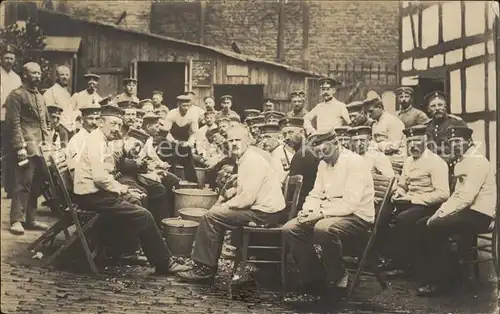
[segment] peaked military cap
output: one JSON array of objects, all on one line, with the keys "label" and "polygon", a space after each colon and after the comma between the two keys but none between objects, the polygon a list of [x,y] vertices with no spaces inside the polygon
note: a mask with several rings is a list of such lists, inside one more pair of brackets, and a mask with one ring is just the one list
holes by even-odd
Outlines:
[{"label": "peaked military cap", "polygon": [[113,97],[112,96],[108,96],[99,101],[99,104],[102,105],[108,105],[111,101]]},{"label": "peaked military cap", "polygon": [[149,112],[147,113],[143,116],[143,120],[146,121],[153,121],[161,119],[159,118],[161,117],[153,113]]},{"label": "peaked military cap", "polygon": [[362,102],[362,106],[366,108],[366,107],[371,106],[378,106],[383,104],[381,99],[377,97],[373,98],[366,99]]},{"label": "peaked military cap", "polygon": [[259,110],[255,109],[248,109],[244,110],[245,113],[247,118],[252,117],[254,117],[259,115],[262,113]]},{"label": "peaked military cap", "polygon": [[123,118],[124,110],[116,106],[110,105],[103,105],[105,106],[101,106],[101,115],[104,116],[115,116],[121,118]]},{"label": "peaked military cap", "polygon": [[276,123],[270,123],[259,126],[259,128],[262,134],[270,134],[279,133],[281,130],[278,124]]},{"label": "peaked military cap", "polygon": [[404,129],[403,131],[404,135],[408,138],[419,136],[425,136],[427,130],[427,126],[425,125],[416,125],[409,128]]},{"label": "peaked military cap", "polygon": [[136,109],[136,114],[138,118],[143,118],[145,116],[146,112],[144,110],[140,109]]},{"label": "peaked military cap", "polygon": [[152,103],[152,100],[150,99],[142,99],[144,100],[140,100],[138,104],[140,107],[141,107],[146,104],[149,103],[153,104]]},{"label": "peaked military cap", "polygon": [[156,90],[152,92],[152,96],[153,95],[157,94],[163,96],[163,92],[158,90]]},{"label": "peaked military cap", "polygon": [[351,137],[352,138],[368,136],[368,137],[371,136],[372,132],[372,128],[369,126],[356,126],[358,127],[353,127],[348,130],[348,133]]},{"label": "peaked military cap", "polygon": [[273,110],[269,110],[264,113],[266,120],[272,118],[280,119],[285,117],[285,114],[281,112]]},{"label": "peaked military cap", "polygon": [[433,91],[425,96],[424,99],[424,103],[426,106],[430,104],[430,102],[431,102],[436,99],[439,99],[446,102],[446,96],[444,92],[438,91]]},{"label": "peaked military cap", "polygon": [[216,128],[208,129],[206,132],[206,137],[207,139],[213,136],[219,132],[220,130],[217,126]]},{"label": "peaked military cap", "polygon": [[337,137],[341,137],[345,138],[346,137],[350,137],[349,131],[350,127],[346,126],[341,126],[334,129],[336,134],[337,134]]},{"label": "peaked military cap", "polygon": [[263,103],[265,104],[270,103],[274,104],[274,100],[272,98],[266,97],[267,98],[263,98]]},{"label": "peaked military cap", "polygon": [[341,85],[341,82],[335,79],[327,77],[326,77],[319,79],[319,81],[318,82],[320,87],[335,87]]},{"label": "peaked military cap", "polygon": [[195,92],[190,90],[191,91],[186,91],[182,94],[190,96],[194,96],[197,94]]},{"label": "peaked military cap", "polygon": [[215,115],[217,113],[213,107],[212,106],[208,106],[210,107],[207,107],[204,113],[204,116],[213,115]]},{"label": "peaked military cap", "polygon": [[354,101],[346,105],[348,112],[361,112],[363,108],[363,101]]},{"label": "peaked military cap", "polygon": [[136,109],[136,103],[128,100],[124,100],[117,103],[118,107],[122,108],[123,109]]},{"label": "peaked military cap", "polygon": [[397,88],[396,89],[395,91],[396,95],[399,95],[404,92],[406,93],[413,94],[414,92],[414,91],[413,87],[409,86],[401,86]]},{"label": "peaked military cap", "polygon": [[294,91],[290,93],[290,99],[294,97],[299,97],[304,98],[305,96],[305,92],[303,91]]},{"label": "peaked military cap", "polygon": [[53,113],[57,112],[61,113],[63,110],[63,108],[57,104],[49,104],[51,105],[47,105],[47,109],[49,113]]},{"label": "peaked military cap", "polygon": [[265,117],[261,115],[253,117],[251,117],[247,118],[245,121],[248,126],[259,125],[264,124],[265,122]]},{"label": "peaked military cap", "polygon": [[184,102],[182,103],[189,102],[191,101],[191,97],[187,95],[183,94],[179,95],[178,95],[176,99],[177,99],[178,102]]},{"label": "peaked military cap", "polygon": [[145,143],[150,136],[150,135],[143,131],[135,128],[130,128],[127,134],[128,136],[136,139],[142,142],[143,143]]},{"label": "peaked military cap", "polygon": [[100,115],[101,113],[101,107],[97,105],[90,105],[82,107],[79,109],[82,115],[82,116],[95,115]]},{"label": "peaked military cap", "polygon": [[473,130],[466,126],[452,126],[447,128],[447,134],[449,139],[458,137],[467,140],[471,139],[472,134]]},{"label": "peaked military cap", "polygon": [[318,146],[325,142],[332,141],[336,141],[337,139],[336,131],[332,130],[331,131],[324,133],[311,135],[308,139],[307,142],[309,146],[314,147]]},{"label": "peaked military cap", "polygon": [[100,78],[100,76],[96,74],[90,73],[86,74],[84,76],[85,79],[92,79],[99,80]]},{"label": "peaked military cap", "polygon": [[299,117],[284,117],[278,121],[278,124],[280,127],[282,129],[286,127],[292,127],[303,128],[304,123],[304,119]]},{"label": "peaked military cap", "polygon": [[153,111],[155,112],[153,113],[157,114],[161,112],[168,112],[169,110],[169,108],[165,106],[161,105],[163,106],[161,106]]},{"label": "peaked military cap", "polygon": [[202,99],[205,101],[205,100],[210,98],[211,99],[215,100],[216,99],[212,96],[206,96]]},{"label": "peaked military cap", "polygon": [[137,83],[137,79],[135,78],[130,77],[128,78],[124,78],[123,80],[123,84],[125,84],[125,85],[131,82]]},{"label": "peaked military cap", "polygon": [[4,49],[2,50],[2,54],[10,53],[15,54],[17,54],[18,51],[16,47],[12,45],[8,44],[10,45],[6,45]]},{"label": "peaked military cap", "polygon": [[224,95],[220,98],[222,102],[223,101],[226,99],[230,99],[231,100],[234,98],[230,95]]}]

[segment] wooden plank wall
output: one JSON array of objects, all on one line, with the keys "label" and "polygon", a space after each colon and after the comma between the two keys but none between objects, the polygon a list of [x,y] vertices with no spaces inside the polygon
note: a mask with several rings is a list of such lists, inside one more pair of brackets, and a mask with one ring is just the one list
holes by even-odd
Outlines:
[{"label": "wooden plank wall", "polygon": [[[82,21],[72,19],[66,16],[39,11],[40,26],[48,36],[73,36],[82,37],[83,41],[80,56],[79,76],[91,69],[101,70],[101,77],[100,92],[102,96],[121,91],[121,79],[129,75],[130,61],[140,61],[189,62],[190,58],[194,60],[210,60],[214,66],[213,77],[213,84],[264,84],[264,96],[280,101],[279,109],[285,111],[292,109],[288,101],[290,91],[305,89],[305,74],[289,72],[282,68],[255,62],[244,62],[201,48],[150,37],[145,35],[132,33]],[[248,66],[250,75],[243,77],[228,77],[226,71],[228,65]],[[213,88],[202,87],[200,88],[192,87],[196,95],[196,102],[201,105],[203,97],[213,95]],[[80,76],[77,80],[79,90],[85,88]]]}]

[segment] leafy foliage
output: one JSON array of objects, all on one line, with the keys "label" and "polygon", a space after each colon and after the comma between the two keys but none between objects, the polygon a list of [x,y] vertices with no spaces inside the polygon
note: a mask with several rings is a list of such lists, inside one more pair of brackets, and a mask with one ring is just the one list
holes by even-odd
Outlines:
[{"label": "leafy foliage", "polygon": [[14,46],[17,50],[17,63],[14,70],[18,73],[21,73],[22,65],[28,62],[36,62],[41,65],[42,77],[41,87],[48,87],[49,84],[50,62],[42,57],[40,52],[43,50],[46,45],[44,41],[45,37],[41,28],[30,18],[27,19],[25,27],[21,27],[17,24],[11,24],[0,30],[0,51],[2,51],[9,45]]}]

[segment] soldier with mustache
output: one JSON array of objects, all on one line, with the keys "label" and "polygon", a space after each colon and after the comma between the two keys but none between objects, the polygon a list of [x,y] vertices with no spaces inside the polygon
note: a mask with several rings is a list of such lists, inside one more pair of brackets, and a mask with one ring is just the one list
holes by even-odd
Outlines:
[{"label": "soldier with mustache", "polygon": [[397,113],[398,118],[403,122],[406,128],[409,128],[416,125],[421,125],[427,123],[429,119],[426,114],[422,111],[412,106],[413,98],[413,88],[409,86],[402,86],[398,88],[397,87],[396,91],[397,100],[400,105],[400,109]]}]

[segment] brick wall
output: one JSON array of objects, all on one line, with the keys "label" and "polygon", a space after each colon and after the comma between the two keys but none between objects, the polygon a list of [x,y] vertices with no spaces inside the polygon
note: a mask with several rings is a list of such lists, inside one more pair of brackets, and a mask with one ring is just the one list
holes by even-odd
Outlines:
[{"label": "brick wall", "polygon": [[[326,73],[328,64],[339,63],[353,63],[396,64],[398,55],[398,1],[310,1],[309,18],[309,62],[311,70]],[[231,50],[231,42],[235,42],[243,53],[274,61],[276,57],[278,26],[278,13],[279,5],[277,1],[231,0],[229,1],[209,1],[206,6],[205,44]],[[195,42],[199,42],[199,31],[201,6],[198,1],[163,0],[149,1],[77,1],[55,1],[56,9],[79,17],[109,22],[115,22],[123,11],[127,10],[127,17],[121,25],[136,29],[147,30],[163,35]],[[302,8],[301,1],[289,1],[285,6],[286,21],[285,26],[285,63],[298,67],[302,67]]]}]

